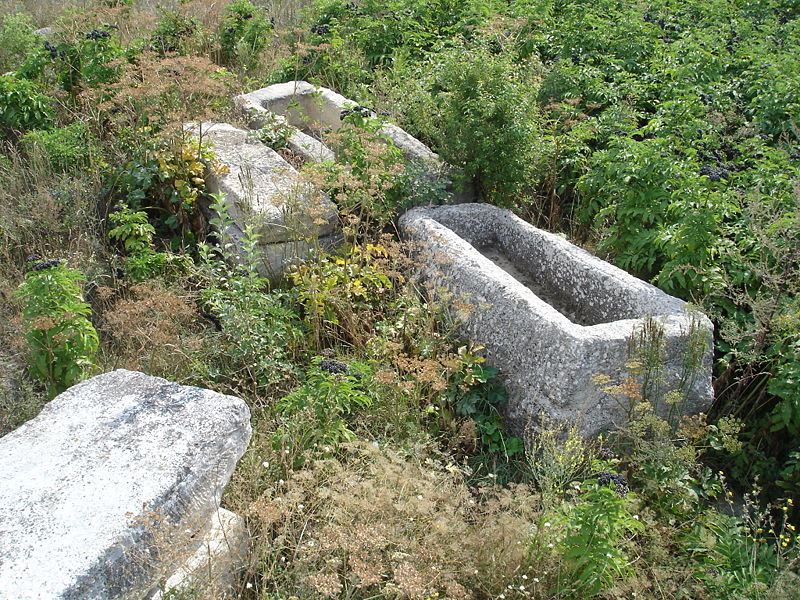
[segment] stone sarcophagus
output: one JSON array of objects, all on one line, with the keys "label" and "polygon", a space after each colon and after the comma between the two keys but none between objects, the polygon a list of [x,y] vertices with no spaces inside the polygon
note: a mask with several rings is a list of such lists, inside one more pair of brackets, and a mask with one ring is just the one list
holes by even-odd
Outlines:
[{"label": "stone sarcophagus", "polygon": [[[682,301],[592,255],[556,235],[538,229],[505,210],[484,203],[413,209],[400,218],[400,232],[411,242],[418,260],[420,277],[434,293],[445,293],[458,318],[458,334],[485,346],[488,363],[499,369],[510,398],[506,413],[509,430],[520,435],[527,426],[535,427],[542,417],[553,421],[576,422],[587,437],[622,425],[637,394],[653,403],[660,415],[693,414],[707,409],[712,399],[711,376],[713,326],[709,320]],[[609,394],[608,382],[627,382],[637,391],[626,395]],[[601,385],[597,376],[602,376],[607,385]]]}]

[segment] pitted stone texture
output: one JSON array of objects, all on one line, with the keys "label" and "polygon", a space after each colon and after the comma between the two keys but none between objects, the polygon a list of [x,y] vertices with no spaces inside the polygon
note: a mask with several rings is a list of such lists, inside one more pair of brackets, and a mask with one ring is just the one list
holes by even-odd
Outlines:
[{"label": "pitted stone texture", "polygon": [[[322,87],[318,88],[304,81],[293,81],[288,83],[276,84],[235,98],[235,103],[248,114],[250,119],[249,126],[256,129],[261,127],[272,118],[270,113],[284,116],[290,125],[300,130],[311,131],[322,129],[336,129],[342,126],[341,114],[343,110],[357,106],[357,103],[329,89]],[[380,130],[381,134],[389,138],[403,153],[407,160],[422,163],[440,164],[440,158],[421,142],[394,124],[385,124]]]},{"label": "pitted stone texture", "polygon": [[0,598],[26,599],[99,599],[140,597],[154,586],[153,578],[170,572],[171,566],[163,562],[169,555],[159,532],[194,532],[206,525],[217,510],[223,490],[251,437],[248,408],[242,400],[200,388],[183,386],[135,372],[119,370],[90,379],[67,390],[45,406],[40,415],[0,440]]},{"label": "pitted stone texture", "polygon": [[[587,437],[623,424],[626,412],[591,381],[594,374],[604,374],[618,381],[627,375],[628,342],[634,332],[640,331],[649,315],[663,325],[666,345],[663,390],[680,389],[687,400],[677,408],[689,415],[707,409],[711,401],[712,324],[706,317],[688,309],[685,303],[634,277],[556,236],[531,226],[508,211],[484,204],[465,204],[454,206],[411,210],[400,219],[401,233],[417,245],[421,275],[427,282],[452,296],[451,305],[461,307],[460,335],[486,346],[488,362],[499,369],[510,396],[506,415],[511,430],[519,434],[530,424],[535,426],[541,415],[555,421],[578,422]],[[690,337],[700,345],[702,355],[699,368],[687,372],[685,365]],[[668,409],[660,406],[663,415]]]}]

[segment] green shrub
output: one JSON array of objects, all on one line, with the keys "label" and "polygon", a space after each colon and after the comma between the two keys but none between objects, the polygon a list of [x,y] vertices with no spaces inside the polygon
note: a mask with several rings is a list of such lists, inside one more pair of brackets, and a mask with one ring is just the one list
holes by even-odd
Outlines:
[{"label": "green shrub", "polygon": [[36,130],[26,133],[21,141],[26,152],[30,157],[39,154],[46,156],[55,172],[67,172],[78,169],[84,169],[90,166],[100,155],[100,148],[95,144],[87,125],[83,123],[77,122],[66,126],[50,130]]},{"label": "green shrub", "polygon": [[8,135],[13,130],[40,129],[47,128],[53,123],[54,115],[51,105],[51,99],[41,92],[39,85],[34,82],[19,77],[12,73],[0,75],[0,135]]},{"label": "green shrub", "polygon": [[431,143],[445,161],[464,168],[467,175],[475,180],[483,196],[493,203],[510,206],[520,201],[524,193],[530,193],[540,159],[539,120],[536,99],[537,81],[525,67],[517,65],[510,54],[496,53],[486,46],[460,46],[431,56],[429,60],[412,69],[408,76],[419,80],[415,94],[404,93],[398,100],[403,107],[403,124]]},{"label": "green shrub", "polygon": [[5,16],[0,25],[0,74],[14,70],[22,63],[29,53],[43,39],[33,33],[34,29],[31,17],[23,12]]},{"label": "green shrub", "polygon": [[563,591],[583,597],[594,596],[608,589],[617,581],[633,574],[629,559],[624,552],[623,543],[628,536],[642,530],[644,525],[627,510],[630,500],[626,498],[627,484],[622,476],[612,473],[599,473],[596,479],[587,481],[582,485],[578,503],[570,507],[567,519],[570,524],[570,531],[564,540],[562,550],[569,578],[563,585]]},{"label": "green shrub", "polygon": [[373,403],[373,398],[366,388],[371,375],[364,365],[348,364],[339,361],[316,358],[301,385],[276,403],[276,410],[283,425],[275,432],[273,443],[276,448],[287,450],[297,458],[307,451],[317,455],[329,455],[335,452],[340,443],[356,440],[356,436],[347,420],[358,411],[369,408]]},{"label": "green shrub", "polygon": [[150,40],[150,49],[162,55],[175,52],[185,53],[193,40],[203,28],[196,19],[181,12],[161,8],[159,19]]},{"label": "green shrub", "polygon": [[225,63],[233,65],[237,60],[245,69],[253,65],[257,59],[258,55],[268,42],[268,34],[273,28],[267,12],[264,8],[255,5],[248,0],[233,0],[225,7],[225,15],[220,25],[219,41],[222,53],[222,58]]},{"label": "green shrub", "polygon": [[80,272],[69,268],[60,260],[33,263],[24,283],[17,289],[17,296],[24,302],[23,314],[27,331],[25,338],[30,349],[29,366],[31,375],[45,384],[49,395],[53,397],[84,378],[93,366],[93,359],[99,343],[97,332],[88,318],[91,313],[90,306],[83,301],[79,282],[84,278]]}]

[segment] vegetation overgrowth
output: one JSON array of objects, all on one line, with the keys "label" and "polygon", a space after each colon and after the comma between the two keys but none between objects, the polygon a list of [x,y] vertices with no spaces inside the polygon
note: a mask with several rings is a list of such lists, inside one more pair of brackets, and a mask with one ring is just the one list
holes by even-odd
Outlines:
[{"label": "vegetation overgrowth", "polygon": [[[701,599],[800,598],[800,540],[795,531],[800,490],[800,68],[800,8],[790,0],[651,0],[634,4],[604,0],[233,0],[229,2],[121,0],[70,2],[27,0],[0,4],[0,284],[3,339],[0,366],[13,376],[0,382],[0,435],[33,417],[44,402],[81,378],[121,366],[238,395],[252,407],[254,438],[224,496],[224,504],[245,517],[252,539],[248,565],[232,597],[266,600],[301,598],[684,598]],[[211,119],[241,124],[230,99],[237,93],[296,78],[333,88],[402,126],[467,174],[482,200],[507,207],[535,224],[560,232],[627,270],[704,309],[716,322],[715,403],[710,413],[674,422],[656,416],[636,357],[625,382],[596,377],[605,392],[630,406],[628,423],[601,440],[582,440],[573,424],[541,422],[519,440],[502,430],[504,391],[476,345],[455,339],[446,301],[411,281],[412,259],[393,232],[396,215],[413,203],[447,201],[444,188],[415,189],[396,149],[378,142],[376,120],[355,113],[340,131],[323,133],[339,160],[302,170],[307,181],[329,193],[339,207],[346,244],[334,254],[319,251],[277,285],[258,275],[258,236],[247,231],[244,265],[231,263],[223,198],[209,194],[207,178],[226,167],[184,131],[184,122]],[[257,138],[284,153],[287,137],[281,127],[265,127]],[[215,598],[220,592],[194,588],[172,597]],[[218,209],[209,223],[204,206]]]}]

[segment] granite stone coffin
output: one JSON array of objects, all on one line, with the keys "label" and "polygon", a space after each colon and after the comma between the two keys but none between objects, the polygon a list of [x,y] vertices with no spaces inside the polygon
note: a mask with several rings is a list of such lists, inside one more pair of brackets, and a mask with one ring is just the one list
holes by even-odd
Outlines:
[{"label": "granite stone coffin", "polygon": [[[373,112],[360,107],[353,101],[327,88],[315,86],[305,81],[292,81],[277,84],[235,97],[234,102],[246,116],[249,127],[255,130],[275,122],[276,118],[295,128],[295,134],[290,137],[289,147],[308,161],[315,162],[332,158],[333,154],[323,144],[321,149],[315,143],[314,135],[318,135],[320,131],[335,130],[342,126],[344,115],[355,108],[368,116],[378,117]],[[434,184],[441,179],[448,181],[458,178],[455,170],[444,162],[426,145],[395,124],[384,122],[378,132],[390,140],[402,153],[414,180],[421,184]],[[468,200],[475,194],[469,185],[450,183],[450,190],[460,200]]]},{"label": "granite stone coffin", "polygon": [[[246,540],[240,520],[219,508],[222,492],[251,437],[248,407],[242,400],[203,389],[178,385],[136,372],[119,370],[94,377],[69,389],[46,405],[39,416],[0,439],[0,598],[19,600],[143,598],[157,594],[171,578],[173,585],[193,581],[191,565],[206,556],[228,561],[227,573],[242,561]],[[209,546],[224,529],[227,547]]]},{"label": "granite stone coffin", "polygon": [[[690,309],[685,303],[603,261],[558,236],[533,227],[506,210],[484,204],[463,204],[454,206],[413,209],[400,218],[400,231],[415,247],[421,276],[430,288],[448,294],[450,304],[459,315],[459,334],[486,347],[487,361],[500,370],[509,395],[506,423],[519,435],[529,426],[536,427],[542,416],[551,421],[576,422],[587,437],[624,423],[628,401],[607,393],[593,376],[600,374],[618,383],[633,375],[631,361],[642,363],[641,354],[648,351],[658,359],[643,391],[661,414],[693,414],[707,409],[711,402],[712,324],[704,315]],[[677,399],[679,391],[683,400],[677,404],[667,404]]]}]

